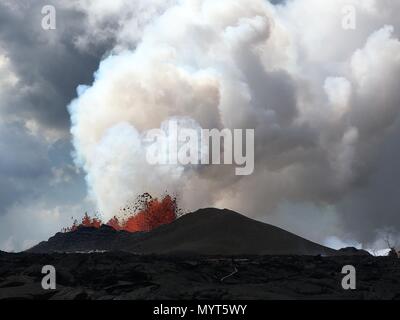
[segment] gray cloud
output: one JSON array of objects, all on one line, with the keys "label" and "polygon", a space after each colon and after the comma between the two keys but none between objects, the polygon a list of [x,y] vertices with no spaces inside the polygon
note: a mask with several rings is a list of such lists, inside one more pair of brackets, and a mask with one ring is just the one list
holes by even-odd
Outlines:
[{"label": "gray cloud", "polygon": [[49,174],[48,169],[50,164],[46,156],[46,147],[42,142],[27,134],[26,129],[17,125],[4,125],[0,127],[0,148],[1,152],[0,161],[0,177],[1,184],[0,205],[0,213],[3,213],[7,207],[15,201],[15,199],[26,196],[26,194],[34,194],[36,189],[31,186],[27,186],[26,182],[31,181],[38,182],[43,179]]},{"label": "gray cloud", "polygon": [[[0,218],[2,226],[0,234],[0,247],[11,239],[15,250],[19,250],[24,247],[23,242],[31,235],[33,241],[39,241],[65,226],[65,218],[85,210],[84,200],[86,195],[84,175],[75,168],[71,154],[73,150],[69,134],[70,121],[66,106],[76,94],[76,84],[81,83],[90,83],[101,58],[108,50],[104,43],[93,45],[85,51],[75,45],[75,39],[86,31],[85,13],[71,7],[63,1],[1,1],[0,6],[0,190]],[[41,28],[41,8],[49,3],[57,8],[57,30],[46,31]],[[52,228],[45,219],[40,219],[40,212],[51,212],[62,206],[66,209],[63,215]],[[31,229],[19,231],[18,226],[30,225]],[[79,203],[83,204],[80,210],[71,208]],[[32,213],[28,208],[38,211]],[[35,228],[36,234],[32,235]]]},{"label": "gray cloud", "polygon": [[[65,6],[62,1],[17,1],[8,7],[7,2],[0,3],[0,47],[11,60],[13,70],[20,80],[17,86],[13,91],[11,100],[7,106],[3,106],[3,113],[10,113],[13,117],[30,118],[36,120],[40,125],[66,131],[69,127],[69,118],[65,107],[76,93],[76,83],[90,83],[101,57],[106,51],[105,45],[91,46],[90,52],[79,50],[74,43],[76,38],[86,30],[84,13]],[[49,31],[42,29],[41,24],[42,19],[41,8],[49,3],[57,8],[57,29]]]}]

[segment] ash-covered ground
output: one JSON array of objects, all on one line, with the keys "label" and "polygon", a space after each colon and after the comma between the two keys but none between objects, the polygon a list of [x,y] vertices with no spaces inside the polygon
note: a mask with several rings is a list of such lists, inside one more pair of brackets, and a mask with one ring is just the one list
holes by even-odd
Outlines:
[{"label": "ash-covered ground", "polygon": [[[234,257],[208,256],[135,255],[131,253],[112,252],[102,253],[58,253],[44,254],[22,253],[16,254],[0,253],[0,299],[186,299],[220,299],[224,300],[235,299],[400,299],[400,260],[388,257],[350,256],[323,257],[319,256],[238,256]],[[56,269],[56,290],[43,290],[41,284],[43,276],[41,272],[43,265],[53,265]],[[353,265],[356,269],[356,290],[343,290],[341,283],[344,276],[341,272],[343,265]]]}]

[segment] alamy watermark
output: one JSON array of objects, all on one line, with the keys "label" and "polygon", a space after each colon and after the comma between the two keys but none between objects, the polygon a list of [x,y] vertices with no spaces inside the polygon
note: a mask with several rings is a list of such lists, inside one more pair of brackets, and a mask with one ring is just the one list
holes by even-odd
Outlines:
[{"label": "alamy watermark", "polygon": [[46,5],[42,7],[41,12],[43,16],[41,23],[42,28],[45,30],[55,30],[56,28],[56,10],[54,6],[50,5]]},{"label": "alamy watermark", "polygon": [[145,135],[145,141],[147,145],[146,160],[152,165],[207,165],[211,164],[216,165],[236,165],[235,174],[240,176],[247,175],[251,175],[254,171],[254,145],[255,129],[208,129],[181,127],[177,121],[169,121],[165,128],[148,130]]},{"label": "alamy watermark", "polygon": [[42,269],[42,274],[46,274],[45,275],[42,280],[41,285],[44,290],[55,290],[56,288],[56,270],[54,266],[50,265],[44,265]]},{"label": "alamy watermark", "polygon": [[355,290],[356,288],[356,270],[354,266],[350,265],[346,265],[344,266],[343,267],[341,273],[345,275],[342,280],[341,284],[343,289],[346,290]]},{"label": "alamy watermark", "polygon": [[[356,30],[357,16],[356,7],[353,5],[346,5],[342,7],[342,21],[341,25],[344,30]],[[44,30],[56,30],[56,8],[52,5],[46,5],[41,8],[41,12],[43,16],[41,24]]]},{"label": "alamy watermark", "polygon": [[342,28],[345,30],[354,30],[356,29],[357,19],[356,10],[355,6],[351,5],[347,5],[342,8],[342,16],[343,14],[342,21]]}]

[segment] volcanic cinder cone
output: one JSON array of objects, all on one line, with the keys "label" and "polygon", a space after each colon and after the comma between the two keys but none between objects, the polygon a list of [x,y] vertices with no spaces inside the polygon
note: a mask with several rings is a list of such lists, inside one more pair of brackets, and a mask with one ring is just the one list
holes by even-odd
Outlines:
[{"label": "volcanic cinder cone", "polygon": [[100,250],[126,251],[143,254],[190,254],[215,255],[335,255],[337,251],[312,242],[276,227],[250,219],[233,211],[208,208],[187,214],[170,224],[162,226],[149,232],[141,232],[131,233],[124,231],[116,231],[110,227],[104,226],[99,229],[79,227],[76,231],[65,233],[58,233],[47,241],[39,244],[27,251],[44,253],[57,251],[66,252]]}]

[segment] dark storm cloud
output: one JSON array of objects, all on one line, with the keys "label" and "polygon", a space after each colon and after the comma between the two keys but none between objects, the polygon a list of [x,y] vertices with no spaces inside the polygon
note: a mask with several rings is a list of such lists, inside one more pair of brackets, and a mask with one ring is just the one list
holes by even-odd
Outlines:
[{"label": "dark storm cloud", "polygon": [[[101,57],[108,49],[103,45],[92,45],[89,50],[81,50],[76,47],[75,38],[86,31],[85,14],[65,6],[62,1],[1,1],[0,6],[0,54],[8,58],[9,68],[18,80],[13,86],[1,88],[0,117],[0,215],[4,215],[11,206],[45,196],[47,202],[62,204],[72,199],[79,202],[85,195],[84,188],[84,179],[80,173],[75,172],[71,155],[72,150],[69,133],[69,117],[66,106],[76,94],[76,86],[81,83],[90,83]],[[43,5],[55,5],[57,16],[57,30],[43,30],[41,25],[43,16],[41,12]],[[34,131],[30,130],[29,125],[33,125]],[[67,189],[60,190],[60,185]]]},{"label": "dark storm cloud", "polygon": [[[101,56],[105,53],[106,49],[102,46],[90,48],[90,52],[77,49],[74,43],[76,37],[85,31],[86,26],[83,22],[86,16],[82,13],[62,6],[60,1],[15,1],[12,6],[0,2],[0,46],[10,59],[15,73],[20,81],[17,88],[13,92],[12,102],[6,108],[6,112],[11,113],[14,117],[18,114],[25,118],[33,118],[44,126],[64,130],[69,129],[69,117],[65,107],[76,94],[76,86],[80,83],[88,83],[92,82],[92,76],[98,65]],[[41,13],[42,6],[53,4],[57,10],[57,30],[43,30],[41,25],[43,17]]]}]

